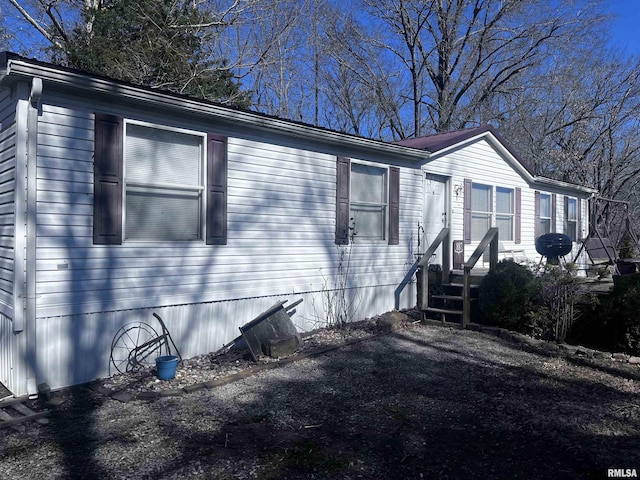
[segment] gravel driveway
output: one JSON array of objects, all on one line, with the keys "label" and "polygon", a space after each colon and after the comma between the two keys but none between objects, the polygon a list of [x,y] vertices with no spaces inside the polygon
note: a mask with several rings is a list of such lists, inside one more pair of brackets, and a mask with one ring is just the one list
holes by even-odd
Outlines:
[{"label": "gravel driveway", "polygon": [[419,325],[266,371],[221,387],[145,402],[139,400],[123,403],[87,389],[77,389],[72,397],[54,412],[49,425],[30,424],[23,433],[4,428],[0,442],[0,478],[31,479],[85,478],[90,479],[249,479],[358,479],[546,479],[607,478],[607,468],[640,469],[640,370],[635,366],[616,362],[562,357],[478,332]]}]

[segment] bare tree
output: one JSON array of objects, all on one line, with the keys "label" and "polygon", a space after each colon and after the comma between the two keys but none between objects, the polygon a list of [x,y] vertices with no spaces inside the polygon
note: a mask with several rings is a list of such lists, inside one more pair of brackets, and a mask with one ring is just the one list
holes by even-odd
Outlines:
[{"label": "bare tree", "polygon": [[553,43],[562,38],[567,39],[596,20],[595,14],[579,14],[571,2],[558,2],[552,6],[542,2],[515,0],[436,0],[429,2],[414,0],[364,0],[373,18],[372,28],[387,28],[388,34],[380,48],[388,50],[405,69],[412,89],[405,94],[412,107],[413,134],[418,136],[432,129],[439,132],[462,127],[477,120],[477,110],[513,85],[524,72],[545,60]]}]

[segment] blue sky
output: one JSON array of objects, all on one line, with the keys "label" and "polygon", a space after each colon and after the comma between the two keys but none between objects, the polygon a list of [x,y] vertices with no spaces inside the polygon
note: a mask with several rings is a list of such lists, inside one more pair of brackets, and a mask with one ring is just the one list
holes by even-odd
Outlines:
[{"label": "blue sky", "polygon": [[630,54],[640,55],[640,0],[607,0],[610,10],[618,17],[614,20],[612,32],[612,41],[625,50]]}]

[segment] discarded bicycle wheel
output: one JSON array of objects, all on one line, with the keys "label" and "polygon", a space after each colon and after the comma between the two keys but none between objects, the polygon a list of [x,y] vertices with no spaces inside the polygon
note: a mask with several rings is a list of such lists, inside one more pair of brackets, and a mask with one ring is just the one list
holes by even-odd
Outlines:
[{"label": "discarded bicycle wheel", "polygon": [[141,368],[155,365],[155,359],[158,355],[162,345],[157,332],[153,327],[146,323],[140,322],[134,322],[126,325],[119,329],[113,339],[111,347],[110,363],[118,373],[126,373]]}]

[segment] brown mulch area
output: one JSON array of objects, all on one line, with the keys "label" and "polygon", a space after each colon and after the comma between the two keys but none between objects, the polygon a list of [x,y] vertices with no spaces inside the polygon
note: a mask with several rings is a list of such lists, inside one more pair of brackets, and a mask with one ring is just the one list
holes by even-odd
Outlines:
[{"label": "brown mulch area", "polygon": [[346,479],[365,478],[520,479],[607,478],[607,468],[640,469],[640,368],[608,359],[563,354],[560,350],[473,331],[406,322],[387,335],[379,335],[318,355],[311,355],[278,368],[261,371],[233,383],[149,402],[138,400],[123,403],[87,387],[66,390],[67,400],[54,410],[48,425],[29,424],[22,433],[5,428],[0,444],[0,478],[51,479],[73,478],[172,479]]}]

